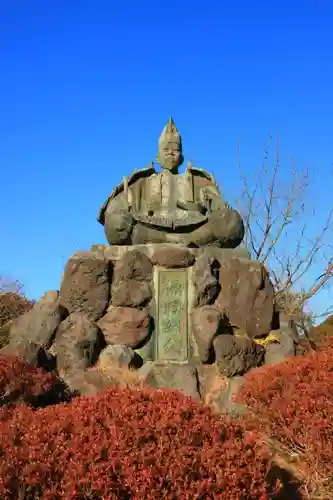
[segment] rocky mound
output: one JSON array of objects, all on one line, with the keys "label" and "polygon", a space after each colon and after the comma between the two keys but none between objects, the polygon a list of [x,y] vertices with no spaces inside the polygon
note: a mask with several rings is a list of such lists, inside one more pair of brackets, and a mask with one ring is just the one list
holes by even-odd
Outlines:
[{"label": "rocky mound", "polygon": [[28,363],[49,370],[56,370],[72,392],[83,395],[93,394],[115,383],[123,387],[133,384],[182,390],[186,395],[198,400],[210,400],[218,411],[239,411],[232,401],[232,395],[240,387],[247,372],[261,365],[275,363],[296,353],[297,339],[287,324],[276,322],[274,306],[274,292],[267,272],[261,264],[250,260],[234,250],[211,248],[188,249],[179,245],[156,244],[124,247],[95,246],[91,250],[74,254],[67,262],[59,291],[49,291],[30,310],[8,323],[6,344],[1,350],[2,356],[18,356]]},{"label": "rocky mound", "polygon": [[0,348],[4,346],[8,341],[9,331],[10,325],[12,321],[30,310],[34,305],[34,301],[28,299],[23,295],[21,293],[13,292],[0,291]]}]

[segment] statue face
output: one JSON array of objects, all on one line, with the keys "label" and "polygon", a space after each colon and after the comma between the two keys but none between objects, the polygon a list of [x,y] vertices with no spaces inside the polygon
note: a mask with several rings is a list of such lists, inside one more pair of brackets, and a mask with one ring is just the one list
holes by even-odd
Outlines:
[{"label": "statue face", "polygon": [[159,154],[159,162],[162,168],[172,171],[176,169],[181,165],[182,161],[182,154],[180,146],[178,142],[170,140],[170,141],[164,143],[160,149]]}]

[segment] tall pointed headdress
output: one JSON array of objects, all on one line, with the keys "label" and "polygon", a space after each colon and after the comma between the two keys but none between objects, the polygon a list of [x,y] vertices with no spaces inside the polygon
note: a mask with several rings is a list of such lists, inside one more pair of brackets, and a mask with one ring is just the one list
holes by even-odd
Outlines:
[{"label": "tall pointed headdress", "polygon": [[179,155],[178,159],[172,166],[172,170],[175,171],[182,164],[184,159],[182,153],[182,142],[181,137],[178,131],[172,118],[169,118],[168,122],[164,128],[159,138],[158,145],[158,154],[156,160],[160,165],[163,168],[170,170],[170,166],[168,166],[165,160],[164,148],[166,144],[170,143],[172,144],[171,148],[174,147],[174,150],[179,150]]},{"label": "tall pointed headdress", "polygon": [[174,142],[178,144],[180,148],[180,151],[182,151],[182,142],[181,137],[175,124],[172,118],[170,117],[159,138],[159,148],[165,143],[170,141]]}]

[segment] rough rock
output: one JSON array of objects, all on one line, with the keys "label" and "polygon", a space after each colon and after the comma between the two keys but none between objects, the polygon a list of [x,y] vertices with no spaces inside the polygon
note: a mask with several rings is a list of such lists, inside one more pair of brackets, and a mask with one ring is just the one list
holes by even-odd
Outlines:
[{"label": "rough rock", "polygon": [[14,338],[4,347],[0,351],[0,355],[6,357],[16,357],[21,358],[25,362],[30,365],[42,368],[48,371],[53,371],[56,367],[56,361],[54,356],[53,356],[46,350],[40,345],[26,339],[18,338]]},{"label": "rough rock", "polygon": [[152,277],[153,266],[148,256],[138,250],[134,249],[127,252],[117,261],[114,270],[113,281],[116,283],[120,283],[129,280],[147,281],[151,281]]},{"label": "rough rock", "polygon": [[283,361],[287,358],[296,355],[296,345],[293,338],[293,334],[292,330],[288,329],[280,329],[274,331],[274,336],[277,337],[278,341],[269,343],[266,347],[265,358],[265,363],[266,365],[278,363]]},{"label": "rough rock", "polygon": [[279,312],[279,328],[275,328],[277,329],[281,328],[279,329],[286,331],[288,330],[289,335],[293,338],[293,339],[297,344],[300,340],[300,336],[297,327],[297,319],[301,319],[296,316],[289,315],[283,312]]},{"label": "rough rock", "polygon": [[102,369],[107,369],[110,367],[116,366],[120,368],[138,368],[142,366],[142,358],[134,351],[129,347],[125,345],[109,345],[100,353],[98,361],[98,367]]},{"label": "rough rock", "polygon": [[195,298],[194,303],[195,307],[198,307],[211,304],[214,302],[220,292],[221,286],[218,279],[220,265],[217,259],[213,258],[204,252],[198,256],[193,269],[193,277],[195,292]]},{"label": "rough rock", "polygon": [[55,341],[52,347],[57,357],[57,366],[59,373],[63,374],[70,373],[76,370],[85,368],[95,363],[101,350],[105,346],[105,342],[99,329],[83,312],[74,312],[67,319],[62,322],[57,331]]},{"label": "rough rock", "polygon": [[104,390],[110,387],[115,385],[115,381],[109,377],[103,372],[95,368],[91,369],[74,373],[70,376],[65,376],[64,379],[68,387],[71,392],[78,396],[90,396],[95,395]]},{"label": "rough rock", "polygon": [[192,366],[188,364],[179,365],[175,364],[160,364],[157,362],[148,361],[137,372],[139,376],[144,382],[146,384],[155,388],[170,388],[180,390],[186,395],[195,399],[200,399],[198,375],[197,370]]},{"label": "rough rock", "polygon": [[213,344],[215,352],[217,366],[218,366],[220,373],[227,377],[232,377],[236,375],[242,375],[251,369],[260,365],[261,365],[264,359],[265,350],[262,346],[247,338],[230,335],[220,335],[213,340]]},{"label": "rough rock", "polygon": [[109,300],[109,274],[111,274],[110,264],[107,260],[96,255],[90,252],[78,252],[71,257],[66,265],[60,289],[60,302],[70,313],[77,312],[83,312],[92,320],[98,320],[103,314],[107,308]]},{"label": "rough rock", "polygon": [[87,396],[94,395],[110,387],[116,387],[124,388],[128,387],[138,389],[142,389],[143,385],[135,370],[130,370],[126,368],[114,367],[110,369],[97,366],[83,371],[79,371],[64,377],[64,381],[69,389],[74,395]]},{"label": "rough rock", "polygon": [[122,307],[110,306],[105,316],[99,320],[98,325],[105,337],[107,344],[115,345],[116,344],[124,344],[134,349],[140,347],[143,342],[150,336],[151,318],[146,307],[141,310],[128,307]]},{"label": "rough rock", "polygon": [[144,306],[148,304],[152,297],[152,292],[150,284],[145,281],[139,281],[135,279],[131,279],[119,283],[115,282],[113,283],[111,291],[111,302],[113,305],[125,307],[140,307]]},{"label": "rough rock", "polygon": [[215,411],[220,414],[225,413],[229,415],[234,417],[238,417],[246,411],[246,406],[234,401],[234,397],[236,396],[244,382],[244,376],[236,376],[231,378],[225,378],[225,385],[223,389],[218,393],[212,402],[212,405]]},{"label": "rough rock", "polygon": [[195,261],[195,257],[186,247],[168,246],[161,245],[160,247],[155,247],[153,253],[152,258],[152,262],[156,265],[166,268],[184,268],[189,267],[193,265]]},{"label": "rough rock", "polygon": [[203,401],[208,405],[212,407],[213,411],[220,414],[225,413],[234,416],[240,416],[246,409],[245,405],[235,402],[233,398],[237,393],[244,381],[244,376],[237,376],[230,378],[220,375],[217,364],[212,365],[201,365],[198,370],[200,385],[200,393],[201,391]]},{"label": "rough rock", "polygon": [[234,258],[221,264],[219,281],[220,279],[221,291],[214,305],[229,318],[230,324],[243,331],[250,337],[261,336],[270,332],[273,318],[274,296],[273,287],[271,283],[267,272],[262,264],[258,262],[240,258]]},{"label": "rough rock", "polygon": [[216,336],[224,332],[227,328],[223,319],[221,312],[213,306],[206,305],[202,307],[194,309],[192,313],[192,319],[193,335],[198,348],[199,359],[203,363],[208,363],[214,358],[213,340]]},{"label": "rough rock", "polygon": [[202,398],[206,403],[210,402],[212,394],[216,392],[220,392],[224,387],[224,383],[223,381],[225,377],[221,376],[221,375],[215,362],[212,364],[199,364],[196,366],[198,374],[199,385],[200,391]]},{"label": "rough rock", "polygon": [[27,340],[46,349],[51,343],[55,332],[61,322],[68,313],[59,303],[59,293],[56,291],[48,291],[39,301],[34,307],[24,314],[13,320],[9,332],[9,344],[16,344],[22,340]]}]

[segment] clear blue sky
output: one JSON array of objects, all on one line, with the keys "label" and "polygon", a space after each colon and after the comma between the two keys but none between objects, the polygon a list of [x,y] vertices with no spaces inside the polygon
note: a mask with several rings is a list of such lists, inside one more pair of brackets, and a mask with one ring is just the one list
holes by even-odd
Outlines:
[{"label": "clear blue sky", "polygon": [[227,200],[232,200],[240,184],[236,164],[236,142],[241,141],[243,166],[254,173],[260,163],[268,132],[280,135],[283,154],[312,169],[316,176],[316,186],[322,185],[315,195],[327,207],[331,193],[333,146],[333,5],[330,0],[230,1],[129,1],[117,2],[110,0],[1,0],[0,5],[0,168],[1,174],[0,221],[1,227],[0,272],[23,282],[27,295],[37,298],[46,290],[58,288],[64,264],[74,251],[105,242],[103,228],[96,221],[98,209],[115,184],[134,169],[143,167],[155,157],[158,136],[170,114],[183,135],[185,157],[215,174]]}]

